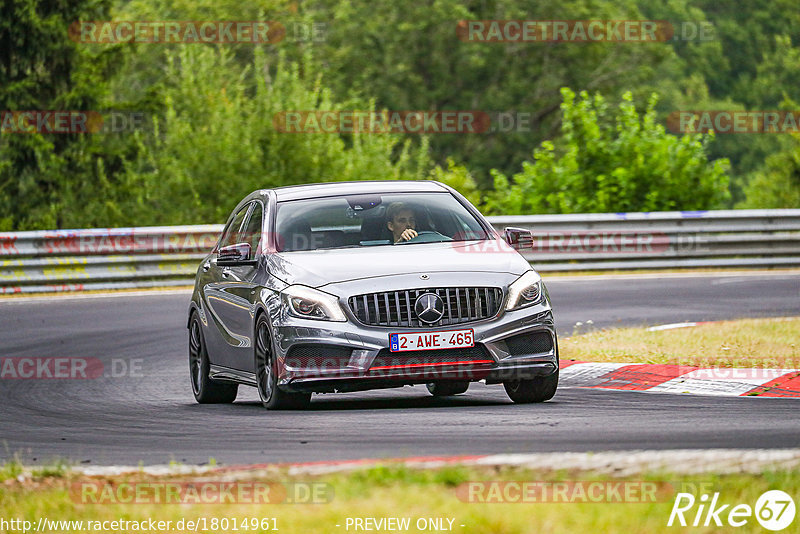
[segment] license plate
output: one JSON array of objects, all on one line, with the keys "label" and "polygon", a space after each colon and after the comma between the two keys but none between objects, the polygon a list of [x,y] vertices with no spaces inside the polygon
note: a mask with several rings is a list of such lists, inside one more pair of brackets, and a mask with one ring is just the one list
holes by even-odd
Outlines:
[{"label": "license plate", "polygon": [[453,348],[474,347],[474,335],[472,329],[457,330],[430,332],[394,333],[389,335],[390,351],[395,352],[427,350],[435,350]]}]

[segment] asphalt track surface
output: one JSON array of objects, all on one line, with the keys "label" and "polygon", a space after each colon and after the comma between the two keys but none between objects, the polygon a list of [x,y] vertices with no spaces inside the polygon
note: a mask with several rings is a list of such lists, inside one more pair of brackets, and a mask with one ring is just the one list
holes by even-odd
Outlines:
[{"label": "asphalt track surface", "polygon": [[[779,448],[800,446],[800,423],[797,400],[776,398],[725,398],[561,388],[553,401],[537,405],[511,405],[502,387],[473,384],[466,395],[448,399],[433,399],[423,387],[315,396],[310,409],[303,412],[269,412],[260,407],[253,389],[242,387],[234,405],[198,405],[193,401],[188,380],[186,314],[188,293],[35,300],[0,300],[0,357],[80,356],[97,358],[120,373],[134,362],[136,376],[105,377],[89,380],[0,380],[0,458],[19,457],[36,465],[59,457],[87,465],[182,462],[200,465],[212,458],[224,463],[300,462],[365,458],[529,452],[707,448]],[[572,331],[577,322],[598,327],[775,316],[800,316],[800,272],[753,275],[738,274],[705,276],[568,279],[546,278],[562,336]]]}]

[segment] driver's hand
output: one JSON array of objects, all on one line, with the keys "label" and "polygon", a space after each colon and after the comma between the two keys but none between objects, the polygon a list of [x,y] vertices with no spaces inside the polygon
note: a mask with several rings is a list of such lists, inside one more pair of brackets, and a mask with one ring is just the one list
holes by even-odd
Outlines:
[{"label": "driver's hand", "polygon": [[418,236],[418,233],[413,229],[408,229],[404,230],[400,237],[400,238],[401,239],[396,242],[404,241],[408,241]]}]

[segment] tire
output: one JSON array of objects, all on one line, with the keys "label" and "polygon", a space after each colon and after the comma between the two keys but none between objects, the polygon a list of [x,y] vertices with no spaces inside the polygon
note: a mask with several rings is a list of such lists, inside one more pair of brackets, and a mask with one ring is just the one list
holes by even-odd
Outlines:
[{"label": "tire", "polygon": [[194,397],[199,404],[209,404],[232,403],[236,398],[238,391],[238,384],[216,381],[209,378],[210,363],[201,325],[197,313],[193,313],[190,320],[189,337],[189,360],[190,380]]},{"label": "tire", "polygon": [[466,392],[470,384],[470,381],[440,381],[436,382],[427,383],[426,386],[429,392],[435,397],[449,396],[461,394]]},{"label": "tire", "polygon": [[258,394],[263,406],[267,409],[273,410],[280,409],[301,409],[307,407],[310,402],[311,393],[292,393],[281,390],[277,385],[278,375],[278,368],[272,344],[269,326],[266,316],[261,314],[256,322],[255,335],[255,371]]},{"label": "tire", "polygon": [[532,403],[539,403],[549,400],[555,395],[558,383],[559,371],[557,370],[552,374],[527,380],[517,380],[504,382],[504,387],[509,398],[515,403],[523,404]]}]

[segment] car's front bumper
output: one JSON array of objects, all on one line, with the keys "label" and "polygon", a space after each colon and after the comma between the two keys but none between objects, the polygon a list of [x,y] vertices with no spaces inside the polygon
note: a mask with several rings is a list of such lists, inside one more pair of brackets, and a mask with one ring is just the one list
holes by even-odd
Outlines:
[{"label": "car's front bumper", "polygon": [[[558,347],[552,312],[548,301],[514,312],[504,312],[495,318],[454,326],[427,329],[365,326],[354,321],[336,322],[302,319],[280,314],[274,332],[280,365],[278,383],[281,388],[294,391],[353,391],[443,380],[484,380],[488,383],[531,378],[550,374],[558,370]],[[473,329],[476,349],[463,351],[464,357],[431,358],[426,354],[389,351],[389,333],[424,331],[429,332],[455,329]],[[444,355],[443,351],[424,351]]]}]

